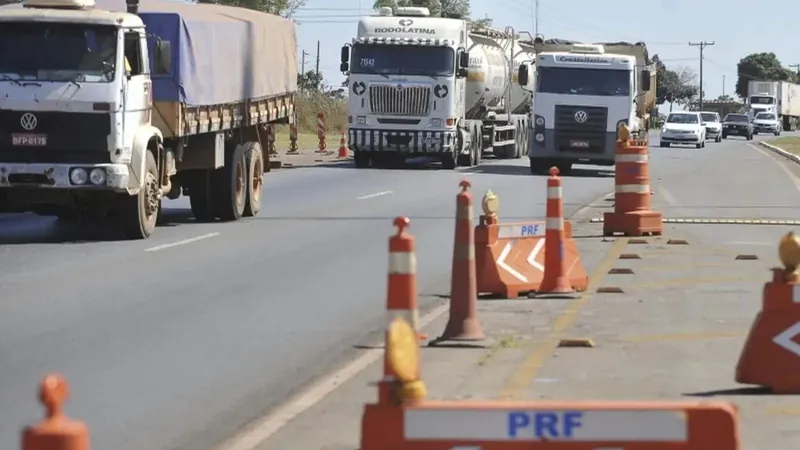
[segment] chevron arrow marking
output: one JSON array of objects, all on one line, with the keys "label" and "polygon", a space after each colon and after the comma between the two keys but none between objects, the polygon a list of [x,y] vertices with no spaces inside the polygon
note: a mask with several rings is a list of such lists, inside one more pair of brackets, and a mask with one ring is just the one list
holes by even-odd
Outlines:
[{"label": "chevron arrow marking", "polygon": [[506,245],[496,261],[496,264],[510,274],[522,282],[527,283],[528,279],[523,275],[508,265],[505,261],[511,251],[513,247],[517,240],[510,240]]},{"label": "chevron arrow marking", "polygon": [[529,255],[527,259],[528,264],[537,269],[543,272],[544,268],[542,264],[539,263],[536,259],[543,248],[545,243],[545,239],[539,239]]},{"label": "chevron arrow marking", "polygon": [[800,357],[800,344],[794,341],[794,338],[800,335],[800,323],[799,321],[772,339],[774,343],[799,357]]}]

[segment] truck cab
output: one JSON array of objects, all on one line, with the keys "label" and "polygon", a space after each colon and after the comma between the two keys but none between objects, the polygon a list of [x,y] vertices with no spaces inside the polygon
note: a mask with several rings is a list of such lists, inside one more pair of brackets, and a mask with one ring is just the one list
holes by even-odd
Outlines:
[{"label": "truck cab", "polygon": [[[617,130],[621,124],[627,125],[634,134],[645,134],[647,130],[646,109],[640,106],[651,87],[651,72],[645,69],[635,55],[607,53],[603,45],[573,44],[566,46],[558,44],[563,51],[544,51],[537,54],[535,85],[533,96],[533,133],[531,137],[530,163],[531,173],[544,173],[553,165],[563,172],[569,171],[574,163],[584,163],[608,166],[613,165]],[[525,67],[520,69],[520,79],[523,83],[530,77]]]},{"label": "truck cab", "polygon": [[752,122],[755,118],[757,114],[763,112],[778,115],[778,100],[776,96],[768,93],[759,93],[748,97],[748,115]]},{"label": "truck cab", "polygon": [[118,213],[121,221],[134,220],[138,228],[143,222],[155,222],[160,200],[158,180],[152,180],[151,192],[142,199],[138,194],[146,183],[145,162],[134,151],[134,147],[148,145],[148,140],[160,140],[160,131],[149,125],[152,99],[148,49],[144,24],[136,14],[94,9],[94,0],[25,0],[20,8],[4,10],[0,17],[0,79],[3,95],[0,99],[0,120],[5,125],[0,131],[0,195],[6,199],[6,209],[67,217],[83,210],[105,213]]}]

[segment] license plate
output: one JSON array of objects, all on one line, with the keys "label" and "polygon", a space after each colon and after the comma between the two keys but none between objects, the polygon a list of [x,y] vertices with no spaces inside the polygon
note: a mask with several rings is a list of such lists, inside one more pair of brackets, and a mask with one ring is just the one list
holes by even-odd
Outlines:
[{"label": "license plate", "polygon": [[19,146],[47,146],[47,136],[42,134],[12,134],[12,145]]},{"label": "license plate", "polygon": [[587,148],[591,145],[589,141],[570,141],[570,147],[577,148]]}]

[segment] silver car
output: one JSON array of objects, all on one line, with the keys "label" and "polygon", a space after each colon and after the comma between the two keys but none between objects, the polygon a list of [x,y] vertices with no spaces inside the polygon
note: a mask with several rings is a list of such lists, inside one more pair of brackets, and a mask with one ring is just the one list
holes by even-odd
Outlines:
[{"label": "silver car", "polygon": [[706,131],[706,139],[712,139],[716,142],[721,142],[722,138],[722,123],[719,114],[715,112],[705,111],[700,112]]}]

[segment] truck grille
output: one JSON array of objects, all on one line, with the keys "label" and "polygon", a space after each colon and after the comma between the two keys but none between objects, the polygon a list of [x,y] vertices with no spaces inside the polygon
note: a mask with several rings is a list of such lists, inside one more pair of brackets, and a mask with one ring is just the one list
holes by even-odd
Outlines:
[{"label": "truck grille", "polygon": [[[22,127],[21,119],[28,111],[0,110],[0,161],[9,162],[44,162],[59,163],[64,162],[87,163],[103,163],[110,162],[107,138],[111,132],[111,118],[108,112],[98,113],[49,112],[39,111],[30,111],[36,117],[36,125],[31,131]],[[37,135],[46,136],[46,145],[14,145],[12,137],[16,134]]]},{"label": "truck grille", "polygon": [[370,108],[372,113],[411,116],[428,116],[431,93],[430,87],[424,86],[371,85],[369,92]]},{"label": "truck grille", "polygon": [[[605,149],[605,144],[608,110],[604,107],[556,105],[555,110],[555,125],[554,123],[556,146],[561,151],[574,151],[602,153]],[[576,119],[576,115],[581,111],[586,112],[586,120],[582,122]]]}]

